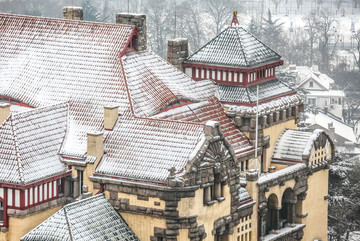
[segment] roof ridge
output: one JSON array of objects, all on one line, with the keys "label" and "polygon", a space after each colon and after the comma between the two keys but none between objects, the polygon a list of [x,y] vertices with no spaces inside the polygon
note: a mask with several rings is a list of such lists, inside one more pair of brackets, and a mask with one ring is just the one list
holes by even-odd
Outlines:
[{"label": "roof ridge", "polygon": [[241,51],[243,55],[245,62],[246,65],[249,65],[250,64],[247,59],[245,54],[244,49],[241,43],[242,43],[239,31],[238,30],[239,28],[243,28],[241,27],[236,27],[234,28],[237,34],[238,39],[238,43],[240,46]]},{"label": "roof ridge", "polygon": [[225,29],[218,34],[213,38],[210,40],[204,45],[190,56],[185,59],[185,61],[189,60],[190,58],[199,52],[209,44],[215,40],[217,39],[217,37],[224,33],[228,28]]},{"label": "roof ridge", "polygon": [[63,101],[55,103],[48,105],[42,106],[30,109],[25,110],[17,113],[14,113],[13,116],[14,118],[19,116],[20,117],[25,114],[28,114],[30,112],[38,112],[38,113],[45,110],[45,112],[47,108],[48,110],[56,106],[59,106],[64,104],[68,104],[70,102],[68,101]]},{"label": "roof ridge", "polygon": [[39,16],[34,16],[18,14],[2,13],[0,13],[0,19],[3,17],[7,17],[16,18],[20,19],[21,18],[29,19],[53,20],[60,22],[77,23],[83,23],[95,25],[104,26],[111,26],[117,28],[124,27],[129,28],[131,29],[133,25],[122,24],[118,24],[101,22],[97,22],[82,20],[73,20],[60,18],[56,18]]},{"label": "roof ridge", "polygon": [[68,228],[70,239],[72,241],[73,239],[70,225],[67,214],[66,210],[66,206],[64,206],[63,209],[66,223]]},{"label": "roof ridge", "polygon": [[253,37],[258,41],[265,47],[270,50],[270,51],[274,53],[280,58],[281,58],[281,55],[280,55],[266,44],[263,42],[249,31],[245,29],[244,28],[239,26],[238,28],[241,28],[247,33]]},{"label": "roof ridge", "polygon": [[21,159],[20,151],[19,149],[17,136],[15,126],[13,122],[15,121],[12,114],[10,114],[10,124],[13,135],[13,139],[15,148],[16,155],[17,169],[19,175],[20,183],[24,183],[25,179],[24,181],[23,171],[23,167]]}]

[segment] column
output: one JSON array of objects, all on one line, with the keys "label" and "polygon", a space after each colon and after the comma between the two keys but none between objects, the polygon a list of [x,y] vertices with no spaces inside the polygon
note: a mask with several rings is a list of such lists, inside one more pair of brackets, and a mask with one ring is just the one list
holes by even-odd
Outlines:
[{"label": "column", "polygon": [[217,199],[221,198],[221,183],[215,183],[215,198]]}]

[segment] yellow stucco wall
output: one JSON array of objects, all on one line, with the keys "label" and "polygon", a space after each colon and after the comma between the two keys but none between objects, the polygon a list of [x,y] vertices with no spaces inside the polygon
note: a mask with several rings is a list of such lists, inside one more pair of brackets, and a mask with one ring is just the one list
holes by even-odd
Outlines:
[{"label": "yellow stucco wall", "polygon": [[[207,237],[203,241],[213,241],[215,236],[211,233],[214,228],[214,221],[222,217],[230,214],[231,200],[230,191],[227,185],[223,187],[225,200],[221,202],[216,203],[211,206],[204,205],[203,201],[203,197],[204,189],[200,189],[195,192],[195,197],[185,198],[181,199],[178,204],[178,208],[177,208],[180,217],[198,215],[197,220],[199,226],[204,225],[205,231],[207,233]],[[183,240],[189,240],[188,238]]]},{"label": "yellow stucco wall", "polygon": [[0,240],[3,241],[19,241],[21,237],[27,233],[45,220],[61,208],[61,206],[59,206],[54,208],[46,210],[36,214],[22,218],[9,217],[9,228],[7,233],[0,233]]},{"label": "yellow stucco wall", "polygon": [[253,213],[251,219],[251,240],[257,240],[258,234],[258,192],[258,188],[257,181],[253,181],[253,182],[248,181],[246,187],[246,189],[250,195],[253,199],[253,200],[257,202],[253,207]]},{"label": "yellow stucco wall", "polygon": [[162,228],[165,229],[166,227],[166,219],[158,218],[130,213],[121,212],[122,216],[138,237],[140,240],[149,241],[151,236],[154,236],[154,227]]},{"label": "yellow stucco wall", "polygon": [[269,188],[269,192],[266,192],[265,196],[268,200],[268,198],[271,194],[275,194],[277,196],[278,200],[278,207],[281,207],[281,203],[282,197],[286,189],[289,188],[293,189],[295,185],[296,181],[294,179],[290,179],[292,180],[286,181],[284,186],[277,185]]},{"label": "yellow stucco wall", "polygon": [[264,136],[269,135],[270,137],[270,147],[266,150],[265,155],[265,162],[264,171],[267,171],[271,164],[271,160],[273,153],[274,148],[277,140],[280,135],[285,128],[292,129],[297,129],[297,125],[295,122],[295,120],[290,120],[276,125],[274,125],[268,128],[264,129]]},{"label": "yellow stucco wall", "polygon": [[[118,193],[118,198],[124,198],[129,199],[129,205],[133,205],[145,207],[150,208],[152,208],[164,210],[165,208],[165,201],[161,200],[159,199],[161,198],[155,198],[149,197],[149,199],[148,201],[144,200],[139,200],[137,197],[137,195],[122,193]],[[160,204],[159,206],[155,205],[155,202],[159,202]]]},{"label": "yellow stucco wall", "polygon": [[327,227],[328,205],[328,200],[323,199],[328,193],[328,177],[329,173],[328,169],[324,169],[316,172],[309,176],[308,183],[309,187],[306,198],[303,202],[302,207],[298,207],[296,211],[303,214],[308,212],[308,216],[306,218],[298,219],[296,221],[306,224],[304,231],[304,236],[303,240],[314,240],[316,239],[324,241],[328,240],[327,237]]}]

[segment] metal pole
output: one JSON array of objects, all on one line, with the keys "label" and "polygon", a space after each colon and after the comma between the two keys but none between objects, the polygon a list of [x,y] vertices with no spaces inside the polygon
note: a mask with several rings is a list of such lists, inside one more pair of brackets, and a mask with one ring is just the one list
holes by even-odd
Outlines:
[{"label": "metal pole", "polygon": [[128,11],[128,15],[129,13],[129,0],[128,1],[128,10],[127,8]]},{"label": "metal pole", "polygon": [[259,173],[258,170],[257,166],[258,162],[258,112],[259,96],[259,87],[257,84],[256,89],[256,125],[255,129],[256,133],[255,140],[255,168],[257,172],[258,173]]},{"label": "metal pole", "polygon": [[176,13],[176,1],[174,1],[174,8],[175,6],[174,13],[174,39],[176,39],[176,19],[177,21],[176,16],[177,18]]}]

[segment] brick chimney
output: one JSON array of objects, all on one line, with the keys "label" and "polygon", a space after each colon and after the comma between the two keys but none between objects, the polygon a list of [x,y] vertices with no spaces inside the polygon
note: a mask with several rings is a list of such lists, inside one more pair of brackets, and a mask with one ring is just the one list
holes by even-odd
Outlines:
[{"label": "brick chimney", "polygon": [[168,40],[167,59],[167,61],[183,72],[184,72],[183,61],[189,56],[188,49],[188,40],[185,38],[178,38],[174,39]]},{"label": "brick chimney", "polygon": [[0,125],[9,117],[10,113],[10,105],[11,107],[10,103],[0,103]]},{"label": "brick chimney", "polygon": [[142,51],[147,49],[147,45],[146,26],[146,15],[144,14],[124,13],[118,13],[120,14],[116,14],[116,23],[118,24],[135,25],[138,31],[138,36],[135,40],[134,44],[134,48],[139,51]]},{"label": "brick chimney", "polygon": [[117,121],[119,115],[119,111],[118,110],[119,106],[115,105],[111,106],[105,106],[104,109],[104,129],[109,130],[113,130],[114,127]]},{"label": "brick chimney", "polygon": [[100,160],[104,153],[103,133],[104,132],[92,132],[87,134],[87,155],[96,157],[96,159],[95,163],[96,163]]},{"label": "brick chimney", "polygon": [[70,6],[66,6],[64,7],[63,8],[63,17],[64,19],[79,20],[83,20],[83,11],[82,7]]}]

